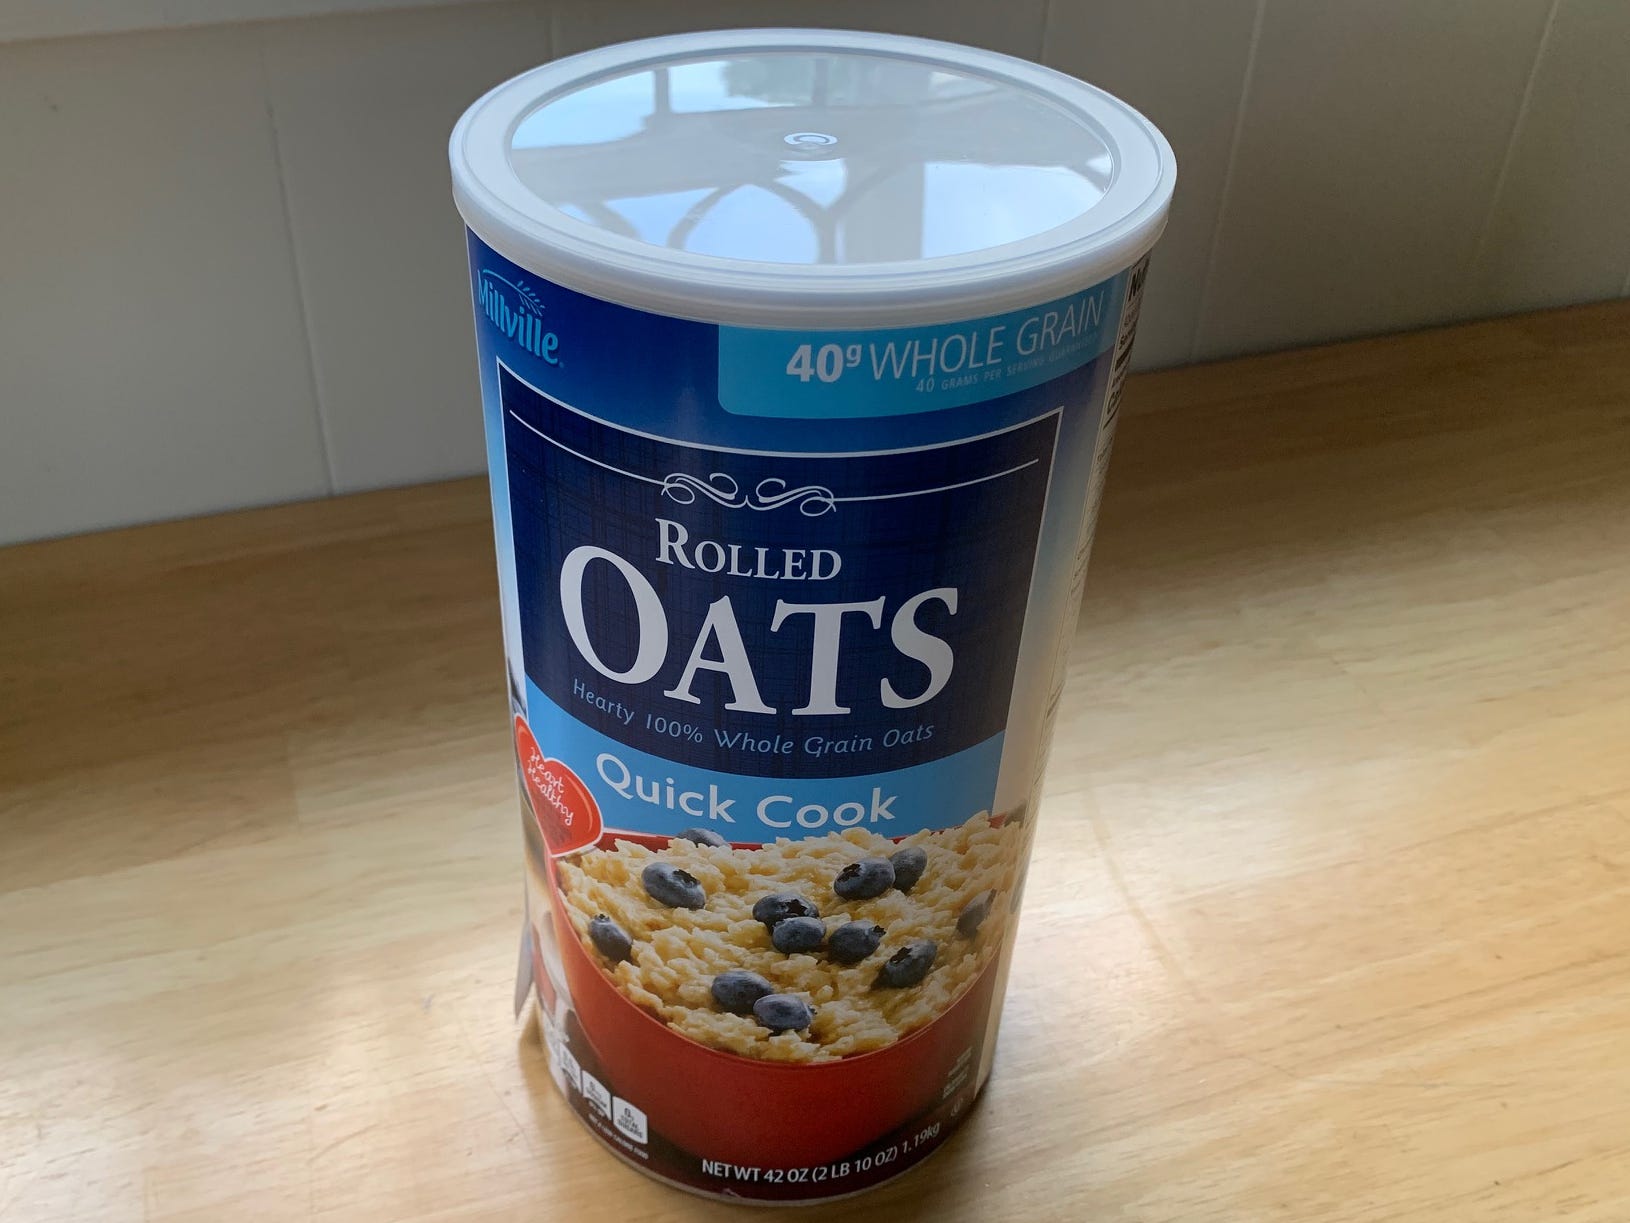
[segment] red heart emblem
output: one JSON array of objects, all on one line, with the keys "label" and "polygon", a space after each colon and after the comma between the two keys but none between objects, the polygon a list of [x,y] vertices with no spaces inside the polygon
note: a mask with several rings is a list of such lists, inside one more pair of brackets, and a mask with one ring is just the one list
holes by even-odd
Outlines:
[{"label": "red heart emblem", "polygon": [[558,856],[592,845],[600,839],[603,826],[598,804],[581,779],[563,762],[545,757],[525,720],[515,716],[515,738],[519,769],[529,802],[543,838],[551,853]]}]

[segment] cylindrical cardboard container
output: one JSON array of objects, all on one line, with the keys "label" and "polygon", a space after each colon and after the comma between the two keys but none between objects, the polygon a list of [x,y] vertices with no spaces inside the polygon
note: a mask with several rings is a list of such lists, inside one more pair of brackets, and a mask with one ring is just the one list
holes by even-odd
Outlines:
[{"label": "cylindrical cardboard container", "polygon": [[1097,88],[1021,60],[948,44],[867,33],[762,30],[686,35],[612,47],[554,62],[500,86],[469,108],[451,138],[454,194],[466,219],[510,686],[529,862],[527,957],[554,1076],[576,1113],[616,1154],[651,1174],[705,1194],[774,1202],[818,1200],[864,1189],[910,1168],[944,1140],[975,1099],[991,1061],[1043,771],[1150,251],[1164,225],[1176,173],[1169,145],[1145,118]]}]

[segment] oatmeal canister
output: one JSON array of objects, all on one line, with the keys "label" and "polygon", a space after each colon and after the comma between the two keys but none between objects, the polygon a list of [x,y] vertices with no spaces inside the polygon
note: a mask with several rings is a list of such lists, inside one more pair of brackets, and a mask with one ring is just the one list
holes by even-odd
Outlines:
[{"label": "oatmeal canister", "polygon": [[1148,120],[1104,92],[1028,62],[948,44],[856,32],[763,30],[685,35],[606,48],[552,63],[501,85],[469,108],[451,137],[452,176],[467,235],[529,885],[519,998],[532,991],[552,1072],[569,1106],[614,1154],[657,1178],[720,1197],[784,1203],[848,1195],[899,1174],[932,1153],[968,1111],[990,1068],[1044,767],[1151,247],[1163,227],[1176,174],[1170,147]]}]

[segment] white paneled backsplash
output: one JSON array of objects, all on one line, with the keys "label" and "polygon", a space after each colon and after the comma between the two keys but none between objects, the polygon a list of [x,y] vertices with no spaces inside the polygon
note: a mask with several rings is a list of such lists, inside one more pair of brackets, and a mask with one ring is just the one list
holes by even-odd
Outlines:
[{"label": "white paneled backsplash", "polygon": [[235,0],[228,4],[25,0],[0,30],[0,456],[0,543],[478,471],[482,457],[460,226],[448,196],[444,139],[461,107],[498,80],[551,55],[667,30],[735,25],[843,25],[946,37],[1040,59],[1125,95],[1166,129],[1181,160],[1177,205],[1152,273],[1137,356],[1146,367],[1630,292],[1630,91],[1623,88],[1630,8],[1623,0],[840,0],[602,0],[391,5],[388,0]]},{"label": "white paneled backsplash", "polygon": [[1549,8],[1537,0],[1367,0],[1338,3],[1270,2],[1264,10],[1200,309],[1195,355],[1207,357],[1445,321],[1478,309],[1469,289],[1471,263]]},{"label": "white paneled backsplash", "polygon": [[357,19],[278,23],[256,32],[263,46],[292,243],[299,269],[318,399],[323,406],[329,468],[336,491],[350,491],[478,471],[484,456],[475,396],[471,314],[462,226],[447,186],[446,136],[473,96],[550,56],[548,16],[528,8],[504,5],[477,9],[432,9]]}]

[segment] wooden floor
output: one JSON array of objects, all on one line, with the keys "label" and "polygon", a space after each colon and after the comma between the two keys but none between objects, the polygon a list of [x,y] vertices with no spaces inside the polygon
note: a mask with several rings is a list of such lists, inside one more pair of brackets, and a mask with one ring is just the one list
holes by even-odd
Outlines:
[{"label": "wooden floor", "polygon": [[[1145,377],[1130,392],[1057,744],[995,1078],[965,1130],[924,1170],[843,1208],[798,1217],[866,1220],[1411,1221],[1630,1221],[1630,311],[1620,304]],[[95,1221],[712,1220],[747,1216],[654,1185],[603,1155],[552,1093],[533,1035],[510,1021],[521,869],[483,485],[463,482],[0,550],[0,1219]]]}]

